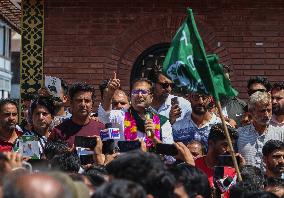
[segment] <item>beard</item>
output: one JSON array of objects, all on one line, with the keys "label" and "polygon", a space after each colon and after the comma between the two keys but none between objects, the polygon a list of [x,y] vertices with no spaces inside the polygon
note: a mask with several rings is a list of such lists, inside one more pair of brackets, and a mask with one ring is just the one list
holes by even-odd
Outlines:
[{"label": "beard", "polygon": [[16,123],[6,123],[3,125],[6,130],[10,132],[13,132],[14,131],[16,127]]},{"label": "beard", "polygon": [[192,111],[197,115],[203,115],[207,112],[207,108],[203,105],[197,105],[192,107]]},{"label": "beard", "polygon": [[272,173],[277,174],[282,174],[280,173],[284,172],[284,165],[282,164],[280,164],[278,165],[274,167],[273,167],[270,165],[268,165],[268,168]]},{"label": "beard", "polygon": [[276,116],[284,115],[284,107],[280,106],[282,105],[276,104],[272,106],[272,108],[273,114],[278,115]]}]

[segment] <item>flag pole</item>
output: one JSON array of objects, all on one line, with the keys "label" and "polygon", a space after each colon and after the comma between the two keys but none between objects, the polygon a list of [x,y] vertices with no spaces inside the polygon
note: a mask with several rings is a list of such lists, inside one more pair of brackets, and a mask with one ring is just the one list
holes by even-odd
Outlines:
[{"label": "flag pole", "polygon": [[219,114],[221,118],[222,123],[224,131],[225,131],[225,135],[229,145],[229,151],[231,155],[233,162],[234,167],[237,173],[238,180],[241,181],[242,181],[242,179],[238,165],[235,155],[234,149],[233,148],[232,143],[228,130],[225,120],[224,115],[223,115],[220,101],[216,101],[215,103],[217,107]]}]

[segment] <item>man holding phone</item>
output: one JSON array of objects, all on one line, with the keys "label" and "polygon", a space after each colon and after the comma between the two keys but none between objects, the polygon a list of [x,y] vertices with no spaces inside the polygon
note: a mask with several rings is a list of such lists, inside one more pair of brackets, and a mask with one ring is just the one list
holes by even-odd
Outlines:
[{"label": "man holding phone", "polygon": [[[223,128],[221,124],[216,124],[211,127],[210,132],[208,138],[208,151],[207,155],[196,159],[195,162],[195,166],[204,172],[207,176],[211,187],[213,188],[214,186],[214,175],[215,167],[220,165],[219,164],[219,160],[220,160],[219,156],[226,153],[229,149],[228,144]],[[225,166],[224,165],[223,172],[223,176],[229,176],[233,179],[235,177],[236,173],[235,169],[233,167]],[[229,134],[233,142],[238,138],[237,133],[235,129],[227,125]],[[245,163],[243,159],[243,157],[241,161],[242,165]]]},{"label": "man holding phone", "polygon": [[191,112],[191,103],[187,100],[182,97],[175,96],[171,94],[174,84],[171,80],[164,75],[160,70],[152,69],[149,75],[149,79],[153,82],[154,87],[153,85],[154,90],[153,95],[153,100],[151,105],[157,112],[158,113],[168,118],[171,124],[172,124],[177,120],[178,120],[182,119],[187,112]]}]

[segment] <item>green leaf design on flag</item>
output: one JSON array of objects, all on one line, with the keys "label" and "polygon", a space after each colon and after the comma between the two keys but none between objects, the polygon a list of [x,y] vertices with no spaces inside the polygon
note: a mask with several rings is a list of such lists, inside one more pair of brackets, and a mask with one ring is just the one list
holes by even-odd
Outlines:
[{"label": "green leaf design on flag", "polygon": [[236,96],[238,92],[233,89],[229,80],[224,74],[223,66],[218,63],[219,60],[217,55],[206,55],[205,49],[201,38],[198,32],[191,8],[187,9],[188,15],[184,22],[178,30],[172,41],[171,45],[168,51],[163,64],[163,72],[179,87],[184,88],[190,92],[197,92],[212,95],[219,102],[219,95]]}]

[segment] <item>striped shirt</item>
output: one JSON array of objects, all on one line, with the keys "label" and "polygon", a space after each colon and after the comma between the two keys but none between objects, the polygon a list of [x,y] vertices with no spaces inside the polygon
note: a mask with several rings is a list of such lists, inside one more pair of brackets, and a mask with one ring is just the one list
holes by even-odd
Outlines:
[{"label": "striped shirt", "polygon": [[275,140],[279,140],[284,141],[284,129],[270,125],[268,127],[267,131],[264,133],[260,135],[259,134],[256,130],[252,123],[251,124],[246,126],[238,128],[238,136],[239,134],[238,142],[237,144],[239,153],[245,158],[246,162],[246,164],[255,166],[260,168],[264,171],[264,165],[262,159],[262,149],[264,145],[267,141],[272,139]]}]

